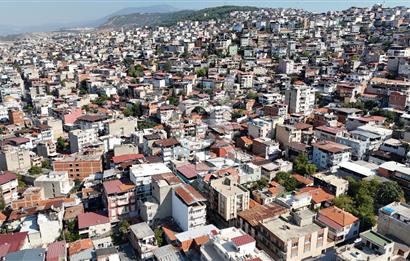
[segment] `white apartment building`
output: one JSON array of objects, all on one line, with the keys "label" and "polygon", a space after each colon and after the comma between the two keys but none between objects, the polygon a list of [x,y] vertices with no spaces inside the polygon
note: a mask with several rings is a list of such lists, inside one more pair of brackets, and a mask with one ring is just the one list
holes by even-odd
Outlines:
[{"label": "white apartment building", "polygon": [[17,177],[14,173],[6,171],[2,172],[4,171],[0,172],[0,190],[1,196],[3,200],[6,205],[12,203],[10,202],[18,198],[18,191],[17,193],[18,183]]},{"label": "white apartment building", "polygon": [[44,194],[45,198],[53,198],[57,197],[66,196],[74,186],[74,182],[68,178],[68,171],[50,171],[48,174],[42,175],[35,179],[34,186],[38,187],[42,187],[44,190]]},{"label": "white apartment building", "polygon": [[206,244],[202,246],[200,250],[201,256],[201,260],[206,261],[220,260],[221,261],[235,261],[250,260],[269,261],[273,259],[264,252],[256,248],[256,240],[242,230],[234,227],[229,227],[210,234],[210,240]]},{"label": "white apartment building", "polygon": [[86,145],[88,145],[92,144],[98,140],[98,136],[96,130],[94,129],[86,129],[82,130],[80,129],[76,129],[78,130],[73,130],[69,132],[69,136],[70,148],[71,153],[81,152]]},{"label": "white apartment building", "polygon": [[182,184],[172,189],[172,216],[176,222],[182,230],[187,231],[199,227],[206,225],[206,207],[205,203],[206,199],[197,191],[190,185],[186,184]]},{"label": "white apartment building", "polygon": [[350,147],[330,141],[323,141],[312,144],[313,148],[313,163],[316,164],[319,169],[329,169],[334,170],[339,164],[339,163],[348,161],[350,158]]},{"label": "white apartment building", "polygon": [[137,189],[136,194],[143,197],[148,197],[152,194],[151,187],[151,181],[152,176],[156,175],[172,173],[172,170],[167,167],[165,163],[152,163],[150,164],[143,164],[133,165],[130,169],[130,180],[136,185]]},{"label": "white apartment building", "polygon": [[313,112],[315,101],[315,92],[313,88],[302,83],[293,85],[290,89],[285,91],[285,102],[288,106],[289,110],[289,113],[295,113],[307,115]]}]

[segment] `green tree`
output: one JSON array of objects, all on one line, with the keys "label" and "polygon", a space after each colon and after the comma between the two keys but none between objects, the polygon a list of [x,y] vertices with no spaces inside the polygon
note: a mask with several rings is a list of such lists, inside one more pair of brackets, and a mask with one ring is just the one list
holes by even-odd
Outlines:
[{"label": "green tree", "polygon": [[76,226],[76,220],[71,220],[73,221],[68,221],[66,229],[63,233],[64,237],[64,239],[68,242],[73,242],[80,239],[80,236],[78,230]]},{"label": "green tree", "polygon": [[169,102],[169,104],[176,106],[179,104],[179,99],[177,97],[171,96],[167,99]]},{"label": "green tree", "polygon": [[287,191],[291,191],[295,190],[298,186],[299,184],[297,180],[288,172],[285,172],[281,171],[277,173],[274,179],[277,182],[283,186],[284,186]]},{"label": "green tree", "polygon": [[119,231],[123,239],[126,239],[127,237],[130,225],[128,221],[126,220],[121,220],[118,226]]},{"label": "green tree", "polygon": [[258,97],[257,93],[252,91],[249,91],[247,95],[247,98],[250,99],[255,99],[255,101]]},{"label": "green tree", "polygon": [[60,137],[57,140],[57,150],[61,152],[61,151],[65,151],[66,149],[66,140],[65,142],[64,138]]},{"label": "green tree", "polygon": [[208,72],[208,68],[200,68],[196,70],[196,73],[198,77],[203,77],[207,76]]},{"label": "green tree", "polygon": [[378,186],[377,191],[375,197],[376,204],[379,206],[384,206],[396,201],[400,201],[404,198],[404,194],[403,191],[399,185],[395,182],[387,181],[389,182],[383,182]]},{"label": "green tree", "polygon": [[51,164],[49,160],[43,160],[42,163],[41,168],[49,169],[53,169],[52,168]]},{"label": "green tree", "polygon": [[155,227],[154,233],[157,244],[159,247],[163,246],[165,242],[164,237],[164,232],[162,228],[163,227],[157,227],[156,229]]},{"label": "green tree", "polygon": [[316,173],[317,169],[316,165],[314,164],[309,163],[307,154],[306,153],[302,153],[298,155],[299,156],[295,159],[294,166],[294,170],[298,173],[302,175],[311,175],[315,173]]},{"label": "green tree", "polygon": [[28,171],[30,175],[38,175],[42,173],[42,168],[38,166],[32,166]]},{"label": "green tree", "polygon": [[354,202],[352,198],[350,196],[346,195],[342,195],[340,196],[335,198],[333,202],[335,206],[336,206],[339,208],[344,209],[349,212],[352,212],[354,208]]}]

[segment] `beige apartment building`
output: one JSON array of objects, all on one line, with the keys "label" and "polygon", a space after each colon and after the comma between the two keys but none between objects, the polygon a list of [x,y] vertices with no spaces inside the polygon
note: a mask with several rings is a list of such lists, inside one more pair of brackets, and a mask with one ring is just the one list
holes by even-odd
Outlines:
[{"label": "beige apartment building", "polygon": [[211,190],[210,204],[212,209],[216,211],[225,221],[229,221],[235,219],[237,216],[238,212],[243,211],[249,209],[249,201],[250,195],[249,191],[236,182],[235,177],[230,176],[214,180],[212,180],[210,185],[212,189]]},{"label": "beige apartment building", "polygon": [[278,218],[265,220],[260,222],[260,230],[258,234],[260,247],[276,260],[284,260],[299,261],[304,259],[321,255],[328,247],[328,227],[313,222],[313,218],[315,213],[307,209],[290,214],[288,217],[280,217]]},{"label": "beige apartment building", "polygon": [[24,149],[11,146],[5,146],[0,152],[0,169],[2,170],[6,170],[15,172],[21,170],[26,170],[30,168],[31,166],[31,162],[29,150]]}]

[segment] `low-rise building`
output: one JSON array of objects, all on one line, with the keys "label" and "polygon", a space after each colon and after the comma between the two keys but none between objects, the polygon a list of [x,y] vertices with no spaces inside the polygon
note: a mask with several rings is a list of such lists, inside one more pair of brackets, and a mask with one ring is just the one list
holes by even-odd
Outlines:
[{"label": "low-rise building", "polygon": [[320,187],[324,189],[328,192],[336,196],[336,197],[347,193],[349,183],[348,182],[348,181],[342,178],[338,177],[334,175],[326,175],[323,173],[318,173],[314,175],[313,176],[314,182],[314,186]]},{"label": "low-rise building", "polygon": [[111,225],[110,220],[107,216],[100,214],[92,212],[87,212],[85,213],[80,213],[78,216],[78,227],[80,236],[82,236],[86,238],[92,238],[110,234],[111,230]]},{"label": "low-rise building", "polygon": [[356,238],[359,234],[360,220],[348,212],[338,208],[334,206],[322,209],[318,212],[317,220],[318,222],[328,227],[329,228],[328,235],[329,239],[335,242],[336,244]]},{"label": "low-rise building", "polygon": [[410,239],[409,235],[410,231],[410,205],[404,203],[398,202],[394,202],[390,204],[379,209],[378,221],[377,222],[377,231],[382,234],[390,238],[397,239],[410,246]]},{"label": "low-rise building", "polygon": [[91,155],[73,154],[73,155],[57,158],[53,161],[53,171],[67,171],[70,179],[75,180],[79,180],[81,181],[86,178],[95,173],[102,172],[102,160],[100,155]]},{"label": "low-rise building", "polygon": [[252,237],[241,230],[233,227],[229,227],[221,230],[212,232],[209,240],[206,244],[202,245],[200,249],[201,256],[201,260],[206,261],[211,261],[215,260],[228,261],[253,260],[267,261],[274,260],[264,252],[256,248],[256,240]]},{"label": "low-rise building", "polygon": [[394,246],[394,242],[378,233],[370,230],[360,234],[361,241],[357,243],[352,244],[343,246],[336,249],[336,261],[351,261],[372,260],[376,261],[393,260],[394,254],[393,255]]},{"label": "low-rise building", "polygon": [[0,189],[1,197],[4,202],[4,204],[8,205],[9,204],[18,197],[18,191],[17,193],[18,183],[17,177],[14,173],[6,171],[2,171],[4,172],[0,172]]},{"label": "low-rise building", "polygon": [[43,187],[44,191],[45,198],[53,198],[62,196],[66,196],[74,186],[74,182],[68,178],[68,171],[50,171],[48,174],[42,175],[36,178],[33,184],[38,187]]}]

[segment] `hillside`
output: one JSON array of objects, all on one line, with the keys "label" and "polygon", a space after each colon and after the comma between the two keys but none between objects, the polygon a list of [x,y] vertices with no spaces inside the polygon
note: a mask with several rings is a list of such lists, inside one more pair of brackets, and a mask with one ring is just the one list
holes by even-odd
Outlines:
[{"label": "hillside", "polygon": [[223,6],[219,7],[207,8],[199,10],[184,10],[175,12],[165,13],[150,13],[152,14],[137,13],[117,16],[113,17],[101,26],[103,28],[134,26],[167,26],[175,24],[179,21],[189,20],[200,21],[208,20],[213,19],[220,19],[224,18],[228,16],[230,12],[237,11],[254,11],[259,9],[257,7],[243,6]]}]

